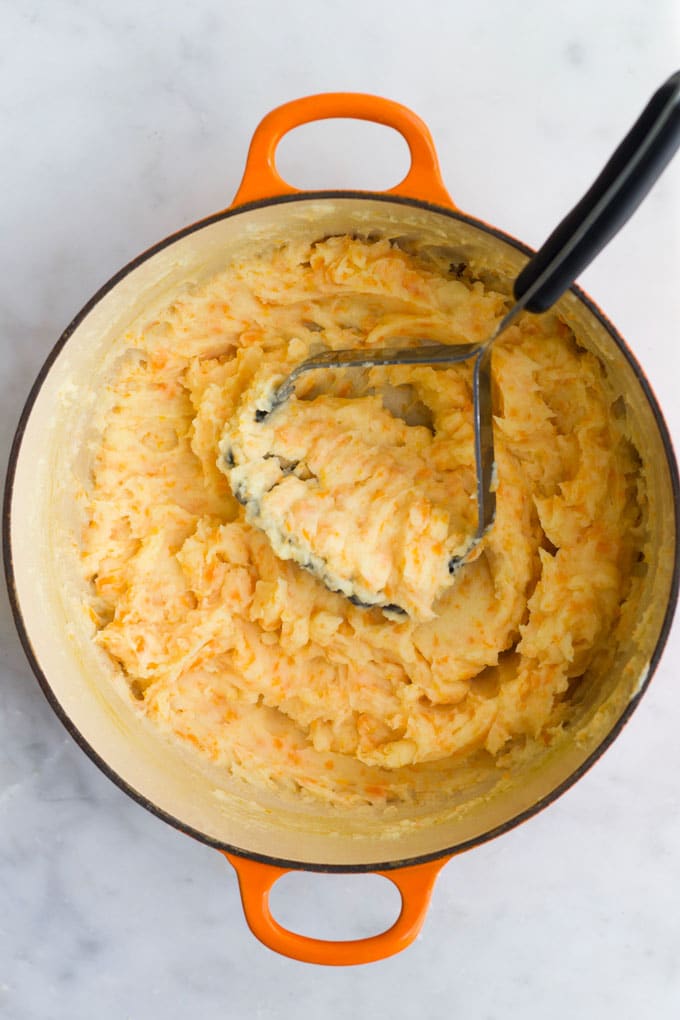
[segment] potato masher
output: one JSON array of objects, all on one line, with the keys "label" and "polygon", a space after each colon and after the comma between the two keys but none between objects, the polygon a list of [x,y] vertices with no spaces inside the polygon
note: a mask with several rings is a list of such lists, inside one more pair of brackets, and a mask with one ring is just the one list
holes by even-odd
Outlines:
[{"label": "potato masher", "polygon": [[[418,346],[328,351],[310,357],[294,368],[272,393],[265,406],[256,409],[255,420],[262,423],[289,399],[301,374],[319,369],[364,368],[400,365],[444,365],[473,360],[473,403],[475,460],[477,487],[477,528],[462,553],[449,561],[449,574],[455,574],[494,523],[496,506],[491,387],[491,354],[493,345],[521,312],[541,313],[549,309],[631,216],[680,146],[680,70],[668,79],[655,94],[585,195],[561,222],[519,274],[512,287],[515,302],[486,341],[478,344],[436,344],[422,340]],[[399,613],[399,606],[388,605],[390,613]]]}]

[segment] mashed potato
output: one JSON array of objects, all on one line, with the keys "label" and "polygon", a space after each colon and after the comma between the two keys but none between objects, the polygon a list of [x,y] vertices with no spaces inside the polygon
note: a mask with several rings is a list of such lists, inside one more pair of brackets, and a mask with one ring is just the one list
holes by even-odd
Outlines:
[{"label": "mashed potato", "polygon": [[[313,244],[289,244],[232,265],[206,283],[185,288],[159,318],[128,337],[102,405],[104,423],[93,460],[82,557],[98,642],[118,665],[141,712],[219,767],[254,783],[343,805],[414,799],[429,776],[453,774],[478,754],[503,764],[511,754],[556,741],[569,714],[570,693],[592,663],[607,656],[641,544],[639,459],[620,427],[597,358],[578,347],[568,327],[553,315],[521,318],[493,348],[494,424],[498,478],[496,522],[471,561],[450,581],[446,559],[475,528],[476,512],[470,366],[376,368],[357,373],[323,371],[303,377],[289,406],[251,430],[253,402],[311,352],[424,338],[442,342],[480,341],[490,334],[507,305],[505,297],[432,255],[407,253],[389,242],[332,237]],[[410,614],[396,618],[352,603],[282,552],[238,499],[238,443],[258,460],[258,509],[271,492],[277,521],[288,512],[320,559],[349,549],[362,585],[407,584]],[[304,492],[309,479],[321,479],[331,496],[309,509]]]}]

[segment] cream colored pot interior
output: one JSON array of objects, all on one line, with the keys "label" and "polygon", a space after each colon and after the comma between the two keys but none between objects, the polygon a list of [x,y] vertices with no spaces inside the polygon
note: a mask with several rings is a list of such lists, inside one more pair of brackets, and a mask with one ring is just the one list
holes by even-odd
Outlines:
[{"label": "cream colored pot interior", "polygon": [[318,238],[328,234],[353,232],[405,238],[450,249],[452,261],[463,258],[510,281],[527,258],[514,247],[482,229],[443,214],[402,203],[359,198],[314,198],[262,206],[210,223],[177,240],[144,261],[107,292],[82,319],[55,360],[34,403],[21,444],[11,507],[11,543],[17,600],[36,662],[63,712],[97,756],[138,795],[205,839],[266,856],[311,865],[369,865],[408,859],[458,846],[505,824],[548,795],[576,771],[600,745],[642,686],[663,625],[676,555],[671,475],[657,421],[636,375],[599,319],[571,292],[558,306],[582,344],[597,353],[606,367],[613,397],[621,393],[631,435],[643,458],[649,499],[647,564],[640,603],[628,629],[630,637],[606,676],[592,677],[581,686],[570,737],[513,776],[480,775],[454,799],[443,805],[435,793],[415,810],[380,819],[361,814],[351,816],[257,797],[253,788],[208,771],[179,748],[166,742],[140,718],[108,661],[89,638],[76,566],[78,531],[73,495],[86,482],[88,466],[88,419],[115,360],[124,331],[141,315],[147,317],[186,281],[200,279],[225,265],[233,255],[258,250],[293,237]]}]

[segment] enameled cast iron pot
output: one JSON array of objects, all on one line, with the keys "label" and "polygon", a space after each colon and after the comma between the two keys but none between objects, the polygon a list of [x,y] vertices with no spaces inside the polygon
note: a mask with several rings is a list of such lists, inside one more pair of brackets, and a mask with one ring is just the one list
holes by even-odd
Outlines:
[{"label": "enameled cast iron pot", "polygon": [[[627,424],[643,459],[649,502],[649,539],[640,601],[627,642],[606,674],[584,687],[569,738],[534,765],[501,784],[493,778],[472,793],[462,790],[445,809],[414,808],[399,836],[369,819],[339,819],[326,810],[294,809],[208,775],[180,750],[152,732],[107,677],[100,651],[82,636],[69,596],[68,552],[57,546],[57,534],[67,533],[74,495],[63,481],[73,477],[73,442],[82,429],[83,408],[96,394],[104,354],[127,327],[185,281],[210,275],[236,254],[249,254],[277,241],[352,232],[416,239],[512,281],[530,250],[512,238],[457,210],[443,184],[427,126],[406,108],[384,99],[360,94],[320,94],[283,105],[264,118],[253,138],[243,180],[231,207],[164,240],[125,267],[97,293],[64,332],[40,372],[22,414],[12,450],[5,498],[4,547],[9,590],[17,627],[28,658],[48,700],[72,736],[103,771],[138,802],[174,826],[223,852],[237,870],[245,916],[254,934],[274,950],[300,960],[329,964],[369,962],[399,951],[413,940],[422,925],[436,874],[451,856],[500,834],[539,811],[575,782],[617,736],[645,689],[662,652],[677,598],[678,474],[666,425],[643,373],[618,333],[583,292],[574,286],[556,306],[583,345],[598,353],[613,391],[623,394]],[[387,192],[299,192],[278,177],[274,155],[281,136],[298,125],[321,118],[360,118],[388,125],[403,134],[413,160],[404,181]],[[379,872],[393,881],[402,895],[402,912],[391,929],[371,938],[344,942],[312,940],[282,928],[269,913],[268,893],[275,880],[290,869],[336,872]]]}]

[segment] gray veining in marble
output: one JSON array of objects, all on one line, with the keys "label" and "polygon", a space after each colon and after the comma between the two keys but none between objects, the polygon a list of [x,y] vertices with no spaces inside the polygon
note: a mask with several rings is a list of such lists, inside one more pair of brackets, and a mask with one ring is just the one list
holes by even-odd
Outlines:
[{"label": "gray veining in marble", "polygon": [[[680,13],[675,0],[470,2],[425,0],[414,8],[381,0],[344,3],[140,0],[1,0],[0,133],[2,272],[0,279],[0,467],[4,471],[11,435],[32,379],[62,329],[94,291],[127,260],[162,236],[227,204],[240,178],[250,134],[263,113],[287,98],[332,89],[378,92],[408,104],[428,121],[438,146],[445,180],[460,206],[537,245],[600,167],[658,83],[675,69],[680,51]],[[680,1015],[680,740],[680,637],[675,627],[660,669],[636,715],[604,759],[562,800],[521,828],[448,864],[439,880],[424,931],[414,946],[398,958],[356,969],[313,968],[277,957],[252,939],[243,921],[234,874],[219,855],[162,824],[115,788],[71,741],[44,699],[19,648],[3,590],[0,609],[0,1019],[14,1020],[164,1020],[230,1018],[472,1018],[476,1020],[652,1017],[667,1020]],[[680,437],[679,366],[680,163],[675,163],[635,218],[582,280],[631,343],[649,374],[676,438]],[[338,133],[312,128],[281,147],[281,166],[295,184],[381,187],[392,183],[404,166],[401,141],[337,124]],[[294,875],[275,891],[277,914],[307,932],[356,936],[378,930],[395,914],[395,896],[382,879]]]}]

